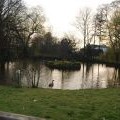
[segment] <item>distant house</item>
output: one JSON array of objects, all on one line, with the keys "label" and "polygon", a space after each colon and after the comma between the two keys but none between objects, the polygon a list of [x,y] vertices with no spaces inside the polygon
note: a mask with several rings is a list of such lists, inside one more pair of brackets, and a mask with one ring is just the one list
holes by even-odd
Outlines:
[{"label": "distant house", "polygon": [[105,54],[107,52],[108,48],[106,45],[97,45],[93,44],[90,44],[86,45],[86,47],[81,49],[80,52],[81,56],[90,57],[88,58],[92,57],[96,57],[100,55],[101,54]]},{"label": "distant house", "polygon": [[105,45],[99,45],[91,44],[88,46],[92,49],[96,50],[100,50],[104,53],[106,53],[108,49],[109,48]]}]

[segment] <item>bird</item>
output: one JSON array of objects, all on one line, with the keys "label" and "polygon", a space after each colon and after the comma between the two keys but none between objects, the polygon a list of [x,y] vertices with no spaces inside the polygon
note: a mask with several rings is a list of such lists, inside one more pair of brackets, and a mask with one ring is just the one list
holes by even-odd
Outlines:
[{"label": "bird", "polygon": [[54,85],[54,80],[52,80],[52,81],[49,85],[49,86],[51,89]]}]

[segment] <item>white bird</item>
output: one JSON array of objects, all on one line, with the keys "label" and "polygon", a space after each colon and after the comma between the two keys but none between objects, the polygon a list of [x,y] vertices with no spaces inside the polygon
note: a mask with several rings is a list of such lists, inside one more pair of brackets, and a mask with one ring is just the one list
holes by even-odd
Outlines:
[{"label": "white bird", "polygon": [[52,80],[52,81],[49,85],[49,86],[51,89],[54,85],[54,80]]}]

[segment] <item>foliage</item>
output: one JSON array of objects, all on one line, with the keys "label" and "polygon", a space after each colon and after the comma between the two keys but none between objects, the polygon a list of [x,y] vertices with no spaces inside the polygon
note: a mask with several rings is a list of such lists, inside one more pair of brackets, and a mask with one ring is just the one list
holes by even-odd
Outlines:
[{"label": "foliage", "polygon": [[[116,0],[114,1],[109,4],[105,4],[100,6],[95,17],[96,25],[96,33],[99,39],[99,43],[100,45],[101,41],[104,41],[109,44],[110,48],[109,53],[108,51],[105,57],[111,56],[111,60],[109,57],[108,61],[113,60],[111,61],[118,62],[119,62],[120,58],[120,41],[119,36],[120,32],[119,28],[120,24],[119,20],[120,16],[120,1],[118,0]],[[109,55],[110,54],[112,55]]]},{"label": "foliage", "polygon": [[36,33],[42,35],[45,33],[44,26],[45,18],[42,9],[39,7],[34,8],[30,9],[26,8],[24,4],[23,5],[22,0],[2,0],[0,3],[0,41],[0,62],[5,62],[10,60],[14,58],[18,58],[28,56],[28,47],[30,43],[31,37]]},{"label": "foliage", "polygon": [[59,45],[61,46],[59,47],[60,49],[61,56],[64,58],[71,58],[73,53],[74,53],[76,49],[76,45],[75,41],[68,38],[63,38],[60,43]]},{"label": "foliage", "polygon": [[[18,49],[20,45],[21,46],[22,35],[21,33],[24,29],[24,27],[20,24],[22,23],[21,16],[22,12],[23,12],[25,7],[24,6],[21,1],[22,0],[15,0],[17,1],[11,0],[2,0],[0,3],[0,27],[1,25],[0,30],[0,61],[6,61],[10,58],[12,54],[12,50],[17,49]],[[17,51],[16,54],[17,56]],[[13,53],[14,55],[14,52]]]},{"label": "foliage", "polygon": [[118,62],[120,59],[120,8],[118,9],[114,12],[114,14],[111,19],[110,27],[111,35],[110,43],[115,55],[116,62]]},{"label": "foliage", "polygon": [[66,70],[79,70],[80,68],[81,67],[79,62],[74,62],[70,61],[72,62],[68,61],[48,61],[46,64],[47,66],[53,69],[57,69]]},{"label": "foliage", "polygon": [[37,35],[38,36],[34,37],[33,42],[30,48],[31,54],[31,55],[36,56],[49,56],[53,57],[66,59],[68,58],[72,58],[72,55],[75,53],[76,49],[76,45],[75,40],[71,40],[71,39],[67,37],[62,39],[62,40],[58,42],[58,40],[55,36],[54,38],[51,32],[48,32],[43,36],[42,37]]},{"label": "foliage", "polygon": [[[42,8],[38,6],[39,7],[31,8],[26,8],[24,4],[23,5],[22,0],[1,0],[0,5],[0,59],[0,63],[5,64],[6,61],[9,61],[13,59],[18,59],[28,57],[36,57],[40,58],[42,56],[65,59],[78,59],[78,61],[80,56],[83,60],[84,58],[85,60],[86,56],[91,57],[91,53],[92,54],[99,54],[99,50],[95,53],[96,51],[91,50],[88,46],[92,41],[92,40],[94,36],[94,45],[98,39],[99,41],[99,46],[104,39],[110,45],[112,52],[109,53],[111,53],[112,60],[115,60],[115,62],[119,62],[120,60],[120,35],[119,37],[120,31],[120,1],[116,0],[109,4],[101,5],[98,9],[96,14],[94,16],[93,21],[92,23],[91,15],[91,11],[88,7],[82,11],[80,11],[80,13],[76,19],[76,26],[82,34],[84,43],[84,48],[82,53],[76,49],[77,44],[76,40],[71,37],[64,37],[59,40],[55,37],[53,36],[52,32],[46,32],[45,29],[45,24],[44,24],[46,19]],[[94,21],[94,25],[92,25],[93,23]]]}]

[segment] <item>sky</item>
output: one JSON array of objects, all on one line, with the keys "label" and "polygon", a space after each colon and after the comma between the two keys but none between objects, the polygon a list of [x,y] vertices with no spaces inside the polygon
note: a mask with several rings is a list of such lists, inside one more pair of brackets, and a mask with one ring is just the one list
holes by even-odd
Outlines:
[{"label": "sky", "polygon": [[110,3],[114,0],[24,0],[26,6],[30,7],[34,7],[39,5],[40,6],[43,8],[45,15],[47,19],[47,23],[54,34],[54,35],[58,36],[63,37],[65,33],[75,33],[75,28],[73,24],[74,24],[75,20],[75,18],[78,14],[80,9],[87,7],[91,8],[93,11],[94,13],[98,6],[102,4]]}]

